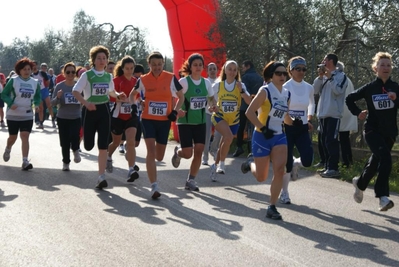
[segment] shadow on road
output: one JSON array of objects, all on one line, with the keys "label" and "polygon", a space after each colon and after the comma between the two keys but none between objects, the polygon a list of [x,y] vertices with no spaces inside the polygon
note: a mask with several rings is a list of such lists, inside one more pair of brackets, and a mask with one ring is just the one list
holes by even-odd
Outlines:
[{"label": "shadow on road", "polygon": [[0,188],[0,208],[4,207],[7,205],[2,202],[8,202],[12,201],[18,197],[18,195],[7,195],[6,197],[4,190],[3,192]]}]

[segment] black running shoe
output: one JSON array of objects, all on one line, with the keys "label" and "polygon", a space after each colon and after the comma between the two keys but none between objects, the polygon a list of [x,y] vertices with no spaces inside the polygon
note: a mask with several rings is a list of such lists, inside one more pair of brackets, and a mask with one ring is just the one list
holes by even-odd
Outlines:
[{"label": "black running shoe", "polygon": [[273,219],[274,220],[281,220],[282,218],[281,214],[278,212],[275,206],[276,205],[270,205],[267,210],[266,217],[269,218]]}]

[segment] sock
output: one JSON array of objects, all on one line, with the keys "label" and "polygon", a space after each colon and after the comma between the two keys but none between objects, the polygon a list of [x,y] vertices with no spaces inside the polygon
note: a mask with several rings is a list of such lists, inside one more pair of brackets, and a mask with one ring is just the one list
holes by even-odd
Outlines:
[{"label": "sock", "polygon": [[132,168],[132,165],[130,168],[129,166],[129,171],[133,170],[134,168],[134,164]]},{"label": "sock", "polygon": [[23,162],[28,162],[28,161],[27,157],[23,157]]},{"label": "sock", "polygon": [[300,158],[295,158],[294,156],[294,164],[299,165],[297,166],[303,167],[302,163]]},{"label": "sock", "polygon": [[6,147],[5,150],[7,152],[11,152],[11,149],[10,149]]},{"label": "sock", "polygon": [[196,177],[192,175],[188,175],[187,181],[192,180],[196,179],[194,178]]},{"label": "sock", "polygon": [[288,185],[291,177],[291,173],[285,173],[283,176],[282,192],[283,192],[287,193],[288,191]]},{"label": "sock", "polygon": [[110,161],[112,161],[112,157],[107,156],[107,160]]},{"label": "sock", "polygon": [[224,168],[225,166],[225,162],[224,161],[220,161],[220,168]]},{"label": "sock", "polygon": [[155,182],[151,184],[151,188],[155,188],[157,186],[157,182]]},{"label": "sock", "polygon": [[104,174],[100,174],[98,178],[98,180],[103,181],[101,180],[105,180],[105,174],[103,173]]}]

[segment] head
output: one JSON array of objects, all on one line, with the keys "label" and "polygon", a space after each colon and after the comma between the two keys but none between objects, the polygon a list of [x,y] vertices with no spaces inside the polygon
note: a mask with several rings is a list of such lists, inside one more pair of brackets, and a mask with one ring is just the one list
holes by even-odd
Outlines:
[{"label": "head", "polygon": [[193,53],[195,54],[191,54],[188,58],[183,64],[180,70],[183,76],[187,76],[192,74],[199,75],[200,75],[204,68],[204,59],[202,55],[197,53]]},{"label": "head", "polygon": [[33,64],[32,68],[32,72],[34,73],[38,72],[38,62],[36,61],[31,61]]},{"label": "head", "polygon": [[100,71],[105,70],[106,66],[107,66],[110,53],[108,49],[104,46],[101,45],[97,46],[92,47],[89,53],[90,59],[90,64],[98,71]]},{"label": "head", "polygon": [[227,79],[234,79],[238,81],[241,81],[240,73],[238,70],[239,68],[237,62],[233,60],[228,60],[223,66],[219,76],[219,80],[222,81],[226,80]]},{"label": "head", "polygon": [[148,56],[147,61],[150,68],[150,70],[154,76],[158,76],[162,73],[164,66],[164,60],[163,56],[160,52],[154,51],[156,52],[153,52]]},{"label": "head", "polygon": [[54,75],[54,69],[53,68],[49,68],[48,70],[48,74],[52,76]]},{"label": "head", "polygon": [[344,70],[345,66],[343,62],[339,61],[338,61],[336,66],[336,70],[340,72],[344,72]]},{"label": "head", "polygon": [[90,62],[85,62],[84,67],[86,70],[90,70],[91,67]]},{"label": "head", "polygon": [[120,60],[116,66],[115,71],[115,76],[118,77],[124,75],[130,77],[132,77],[136,64],[135,59],[130,56],[125,56]]},{"label": "head", "polygon": [[18,75],[25,79],[29,78],[31,74],[32,70],[34,66],[35,65],[33,61],[32,61],[28,58],[25,57],[17,61],[14,68],[17,75]]},{"label": "head", "polygon": [[377,77],[383,80],[387,80],[390,76],[392,72],[392,55],[386,52],[378,52],[373,58],[373,62],[371,66]]},{"label": "head", "polygon": [[217,77],[217,65],[213,62],[212,62],[208,64],[207,69],[207,73],[208,77],[212,79],[216,79]]},{"label": "head", "polygon": [[267,83],[272,82],[277,86],[282,86],[285,82],[288,75],[288,73],[283,63],[274,61],[271,61],[264,67],[263,72],[263,77],[265,82]]},{"label": "head", "polygon": [[336,65],[338,61],[338,56],[336,54],[330,53],[325,56],[322,62],[326,67],[328,69],[331,71],[335,70],[336,69]]},{"label": "head", "polygon": [[46,63],[41,63],[40,68],[40,70],[47,73],[47,71],[48,67]]},{"label": "head", "polygon": [[114,61],[109,61],[107,65],[106,71],[111,74],[115,73],[114,72],[114,71],[116,64]]},{"label": "head", "polygon": [[80,78],[80,77],[83,73],[87,71],[87,69],[81,66],[79,66],[78,68],[77,66],[76,73],[76,77],[79,78]]},{"label": "head", "polygon": [[253,65],[252,61],[248,60],[244,60],[246,61],[243,61],[241,68],[243,72],[244,72],[251,68],[254,68],[254,63]]},{"label": "head", "polygon": [[63,69],[63,73],[67,81],[73,81],[75,78],[76,71],[76,67],[74,63],[73,62],[69,62],[65,64]]},{"label": "head", "polygon": [[134,77],[138,78],[145,73],[145,71],[143,65],[139,64],[136,64],[133,75]]},{"label": "head", "polygon": [[297,56],[296,57],[292,57],[288,62],[288,72],[290,76],[294,80],[298,82],[304,81],[303,80],[307,70],[306,65],[306,61],[303,57]]}]

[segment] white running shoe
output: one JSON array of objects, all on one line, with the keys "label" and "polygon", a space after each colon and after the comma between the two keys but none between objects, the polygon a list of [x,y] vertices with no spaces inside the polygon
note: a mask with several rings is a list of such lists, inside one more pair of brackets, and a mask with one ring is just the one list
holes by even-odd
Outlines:
[{"label": "white running shoe", "polygon": [[293,165],[291,173],[291,179],[292,181],[296,181],[298,178],[299,177],[298,172],[300,166],[302,165],[299,158],[296,158],[294,157]]},{"label": "white running shoe", "polygon": [[355,177],[352,179],[352,183],[355,188],[355,191],[353,196],[355,201],[358,203],[361,203],[363,199],[363,191],[359,189],[357,185],[358,181],[361,178],[359,177]]},{"label": "white running shoe", "polygon": [[106,166],[106,170],[108,173],[112,173],[113,171],[113,167],[112,160],[108,160],[107,158]]},{"label": "white running shoe", "polygon": [[77,163],[81,162],[81,157],[79,151],[80,150],[77,150],[73,152],[74,156],[74,162]]},{"label": "white running shoe", "polygon": [[218,181],[217,180],[216,165],[214,164],[212,164],[210,168],[211,170],[210,175],[210,179],[214,182]]},{"label": "white running shoe", "polygon": [[11,150],[9,150],[6,148],[3,154],[3,160],[6,162],[8,162],[10,158],[10,154]]},{"label": "white running shoe", "polygon": [[216,172],[218,174],[225,174],[225,168],[223,168],[220,166],[218,166]]},{"label": "white running shoe", "polygon": [[380,211],[387,211],[389,209],[393,208],[394,206],[393,200],[392,202],[387,196],[382,196],[384,197],[380,197],[379,208]]},{"label": "white running shoe", "polygon": [[69,164],[67,163],[63,163],[63,166],[62,171],[70,171]]},{"label": "white running shoe", "polygon": [[279,199],[280,203],[285,204],[291,204],[291,201],[289,197],[289,193],[287,192],[281,192],[280,198]]},{"label": "white running shoe", "polygon": [[160,194],[158,186],[157,184],[153,185],[151,187],[151,198],[155,200],[156,199],[157,199],[161,196],[161,192]]},{"label": "white running shoe", "polygon": [[103,174],[99,176],[97,182],[96,188],[102,190],[104,188],[108,187],[107,181],[105,179],[105,175]]}]

